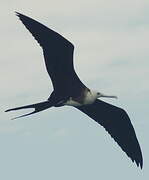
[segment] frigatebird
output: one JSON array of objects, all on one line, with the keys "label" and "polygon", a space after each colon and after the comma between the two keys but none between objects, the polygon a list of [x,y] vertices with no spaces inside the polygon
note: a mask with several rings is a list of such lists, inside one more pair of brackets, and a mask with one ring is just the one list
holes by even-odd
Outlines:
[{"label": "frigatebird", "polygon": [[66,105],[72,106],[83,112],[102,126],[103,126],[119,145],[124,152],[130,157],[132,161],[142,168],[143,164],[142,152],[138,141],[136,135],[135,131],[128,115],[124,109],[117,107],[98,99],[98,98],[103,97],[116,98],[116,96],[108,96],[104,94],[90,89],[85,86],[77,75],[74,69],[73,63],[73,59],[74,45],[62,36],[56,32],[52,30],[40,23],[36,21],[31,18],[17,12],[16,14],[25,26],[30,32],[40,45],[42,47],[43,51],[44,58],[47,71],[52,81],[53,87],[53,91],[47,100],[39,103],[24,106],[10,109],[5,112],[12,111],[21,109],[32,108],[36,109],[32,112],[18,117],[17,118],[33,114],[44,110],[51,107],[58,107]]}]

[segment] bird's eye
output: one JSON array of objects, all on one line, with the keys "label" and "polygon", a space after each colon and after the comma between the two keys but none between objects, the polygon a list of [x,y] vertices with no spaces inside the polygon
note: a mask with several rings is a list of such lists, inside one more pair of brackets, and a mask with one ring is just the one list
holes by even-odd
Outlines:
[{"label": "bird's eye", "polygon": [[97,94],[98,95],[100,95],[99,91]]}]

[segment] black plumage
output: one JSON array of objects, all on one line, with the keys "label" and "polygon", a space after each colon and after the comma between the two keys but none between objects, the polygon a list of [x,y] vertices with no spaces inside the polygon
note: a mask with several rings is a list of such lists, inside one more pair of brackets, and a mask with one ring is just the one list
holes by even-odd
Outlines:
[{"label": "black plumage", "polygon": [[91,104],[83,104],[84,100],[87,93],[91,94],[92,93],[81,81],[74,70],[73,59],[74,45],[59,34],[50,29],[38,22],[20,13],[16,13],[17,15],[25,26],[31,33],[41,46],[42,47],[47,71],[52,81],[53,85],[53,91],[50,96],[46,101],[39,103],[29,105],[10,109],[6,110],[6,112],[16,110],[30,108],[34,108],[35,110],[28,114],[19,117],[26,116],[32,114],[42,111],[53,106],[57,107],[59,106],[63,106],[67,100],[73,100],[82,103],[81,106],[74,106],[78,109],[93,119],[102,126],[103,126],[119,145],[122,149],[132,160],[136,162],[137,166],[143,167],[143,160],[141,150],[135,132],[128,115],[124,110],[115,106],[109,104],[97,99]]}]

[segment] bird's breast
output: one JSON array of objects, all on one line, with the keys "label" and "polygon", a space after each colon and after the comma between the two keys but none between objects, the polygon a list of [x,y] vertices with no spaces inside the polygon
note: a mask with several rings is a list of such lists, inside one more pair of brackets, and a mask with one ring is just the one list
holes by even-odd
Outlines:
[{"label": "bird's breast", "polygon": [[83,93],[84,94],[78,97],[73,98],[75,97],[70,97],[64,104],[64,105],[75,106],[79,106],[86,105],[94,103],[95,99],[96,101],[96,97],[94,97],[93,93],[91,91],[86,91]]},{"label": "bird's breast", "polygon": [[64,105],[73,106],[77,106],[75,107],[79,106],[82,106],[82,104],[78,101],[72,99],[72,97],[71,97],[64,103]]},{"label": "bird's breast", "polygon": [[96,101],[96,96],[94,96],[94,94],[90,91],[88,91],[85,96],[84,99],[84,105],[86,105],[94,103],[95,99]]}]

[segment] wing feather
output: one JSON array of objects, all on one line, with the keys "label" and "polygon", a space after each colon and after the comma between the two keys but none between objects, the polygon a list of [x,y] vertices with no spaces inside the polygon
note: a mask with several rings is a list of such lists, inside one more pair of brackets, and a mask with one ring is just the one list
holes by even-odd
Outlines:
[{"label": "wing feather", "polygon": [[106,130],[111,136],[119,145],[126,154],[131,158],[133,162],[135,161],[138,167],[140,165],[141,169],[143,165],[143,161],[141,149],[137,139],[135,131],[128,115],[123,109],[117,107],[104,102],[100,100],[96,100],[92,105],[77,107],[78,109],[86,114],[93,119],[98,123],[103,126]]},{"label": "wing feather", "polygon": [[25,26],[39,43],[43,50],[46,68],[48,73],[51,78],[53,84],[54,90],[60,93],[64,96],[65,94],[78,93],[80,92],[82,88],[85,88],[84,84],[81,82],[76,73],[74,69],[73,63],[73,59],[74,45],[62,36],[56,32],[50,29],[44,25],[31,18],[17,12],[16,14]]}]

